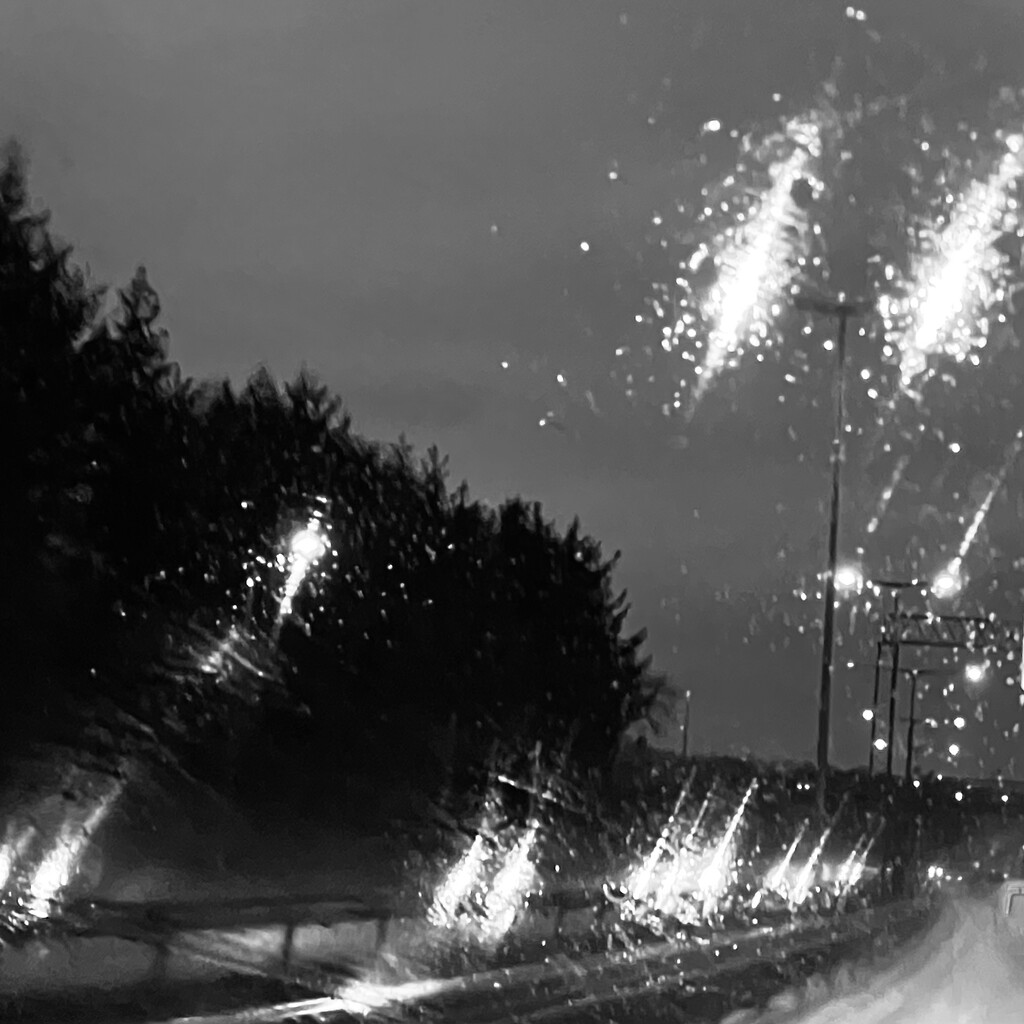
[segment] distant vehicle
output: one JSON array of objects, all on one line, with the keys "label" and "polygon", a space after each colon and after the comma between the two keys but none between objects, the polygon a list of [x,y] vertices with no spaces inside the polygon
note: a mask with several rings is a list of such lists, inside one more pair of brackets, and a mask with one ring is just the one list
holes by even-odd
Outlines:
[{"label": "distant vehicle", "polygon": [[1024,938],[1024,879],[1020,878],[1006,880],[1000,887],[998,897],[998,909],[1002,922],[1015,936]]}]

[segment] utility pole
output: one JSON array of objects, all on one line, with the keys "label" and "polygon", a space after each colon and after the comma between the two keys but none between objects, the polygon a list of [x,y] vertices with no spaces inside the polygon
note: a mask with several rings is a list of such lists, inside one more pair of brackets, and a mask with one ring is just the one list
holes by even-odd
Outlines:
[{"label": "utility pole", "polygon": [[[889,778],[893,778],[893,741],[895,737],[896,721],[896,691],[899,686],[899,645],[900,637],[898,628],[891,638],[893,652],[892,657],[892,670],[889,675],[889,741],[886,747],[886,774]],[[893,601],[893,617],[899,616],[899,594],[896,594]]]},{"label": "utility pole", "polygon": [[805,297],[796,297],[794,305],[801,311],[814,313],[838,320],[835,368],[833,378],[834,425],[831,450],[831,492],[828,543],[828,561],[825,580],[824,608],[818,718],[817,757],[818,778],[817,797],[819,814],[824,818],[826,808],[827,778],[829,763],[831,700],[833,675],[834,631],[836,592],[835,574],[837,566],[841,487],[841,471],[845,456],[845,377],[847,324],[850,317],[859,315],[862,305],[843,301],[842,296],[837,300]]},{"label": "utility pole", "polygon": [[[911,675],[910,710],[908,722],[905,778],[908,783],[913,783],[913,763],[919,676],[950,675],[948,669],[932,668],[900,668],[901,648],[929,650],[961,650],[980,655],[1009,648],[1020,652],[1024,646],[1024,628],[1015,623],[982,616],[949,615],[903,611],[896,601],[892,612],[887,614],[878,644],[891,649],[891,667],[887,767],[888,778],[893,778],[893,743],[895,735],[896,697],[899,673]],[[968,666],[968,680],[972,669],[977,669],[983,677],[986,668],[982,666]],[[876,670],[881,661],[880,655],[876,663]]]},{"label": "utility pole", "polygon": [[918,679],[920,674],[917,669],[910,672],[911,678],[910,701],[907,735],[907,749],[905,773],[905,781],[908,786],[912,783],[913,779],[914,734],[916,722],[916,708]]},{"label": "utility pole", "polygon": [[922,676],[948,676],[952,673],[946,668],[900,668],[900,672],[910,677],[909,711],[907,722],[907,732],[906,737],[907,749],[905,763],[905,779],[907,786],[913,783],[915,729],[918,721],[916,713],[919,690],[919,681]]},{"label": "utility pole", "polygon": [[[895,654],[896,647],[883,624],[882,634],[876,644],[876,652],[872,706],[871,731],[868,764],[868,776],[873,776],[875,748],[878,733],[877,717],[880,694],[880,685],[883,654],[885,647],[892,646]],[[868,581],[873,587],[890,590],[893,600],[892,615],[897,616],[900,610],[900,599],[902,591],[922,589],[924,585],[921,579],[902,580],[890,579],[872,579]],[[894,698],[893,688],[895,684],[891,683],[890,690],[890,725],[887,745],[891,750]],[[893,669],[893,679],[898,669],[898,663],[897,668]]]},{"label": "utility pole", "polygon": [[682,754],[683,760],[687,758],[688,754],[690,735],[691,703],[691,691],[687,690],[685,694],[684,727],[682,750]]},{"label": "utility pole", "polygon": [[875,746],[877,735],[878,708],[880,693],[880,685],[883,648],[883,641],[879,640],[876,644],[876,654],[874,670],[874,681],[871,711],[871,724],[868,765],[868,777],[873,777]]}]

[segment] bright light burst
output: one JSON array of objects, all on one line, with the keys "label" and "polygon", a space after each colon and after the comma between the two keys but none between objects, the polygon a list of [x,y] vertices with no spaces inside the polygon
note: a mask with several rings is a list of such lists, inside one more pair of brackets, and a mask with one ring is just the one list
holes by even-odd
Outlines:
[{"label": "bright light burst", "polygon": [[[867,858],[873,844],[862,838],[843,862],[833,867],[822,864],[822,856],[832,831],[831,826],[821,835],[808,859],[794,872],[793,863],[809,824],[804,821],[782,858],[762,875],[749,900],[738,889],[743,856],[738,843],[738,835],[758,783],[753,781],[717,839],[691,842],[697,831],[692,825],[684,839],[679,828],[662,829],[662,837],[672,832],[667,848],[675,848],[674,856],[657,859],[648,853],[627,877],[617,898],[606,888],[606,893],[616,902],[623,921],[640,922],[657,932],[666,917],[687,925],[715,919],[723,900],[733,895],[754,912],[770,894],[782,899],[791,913],[804,909],[819,883],[834,897],[843,897],[859,884],[867,871]],[[702,822],[708,805],[707,797],[693,823]]]},{"label": "bright light burst", "polygon": [[806,821],[801,827],[788,848],[783,858],[769,871],[764,880],[764,889],[785,895],[790,870],[796,851],[806,832],[807,826]]},{"label": "bright light burst", "polygon": [[883,489],[875,514],[866,527],[866,533],[870,535],[876,532],[890,504],[897,487],[902,479],[910,460],[910,455],[903,454],[898,460],[895,466],[889,484]]},{"label": "bright light burst", "polygon": [[[700,304],[701,314],[710,326],[705,353],[692,399],[696,403],[723,368],[736,361],[747,343],[754,347],[770,343],[771,327],[781,311],[781,303],[788,287],[793,283],[804,244],[806,216],[794,200],[794,189],[800,181],[812,179],[812,168],[821,155],[820,125],[810,117],[792,120],[784,131],[793,151],[770,169],[771,184],[757,200],[749,219],[742,217],[716,239],[718,278]],[[685,320],[677,321],[672,337],[686,330]]]},{"label": "bright light burst", "polygon": [[436,927],[451,929],[490,945],[496,945],[505,937],[532,893],[538,890],[539,884],[533,860],[540,833],[539,823],[534,821],[509,844],[509,837],[504,837],[501,850],[496,830],[500,810],[497,801],[488,801],[482,823],[470,847],[459,859],[438,887],[427,913],[428,922]]},{"label": "bright light burst", "polygon": [[30,824],[19,829],[12,823],[7,824],[4,843],[0,847],[0,893],[4,890],[11,880],[20,861],[24,856],[35,834],[35,830]]},{"label": "bright light burst", "polygon": [[701,874],[699,881],[699,894],[705,906],[705,913],[725,895],[733,879],[736,836],[750,801],[759,784],[755,778],[749,785],[741,803],[730,820],[725,831],[715,847],[711,862]]},{"label": "bright light burst", "polygon": [[531,858],[537,841],[539,828],[537,823],[532,823],[525,833],[519,838],[495,877],[485,899],[485,916],[481,922],[484,938],[491,943],[500,942],[511,928],[517,916],[524,907],[527,899],[535,889],[536,871]]},{"label": "bright light burst", "polygon": [[438,995],[459,985],[463,979],[426,979],[397,983],[386,983],[362,978],[347,982],[338,988],[332,996],[317,997],[255,1008],[250,1015],[238,1014],[237,1020],[247,1016],[252,1020],[271,1021],[302,1019],[324,1020],[341,1013],[362,1017],[400,1013],[402,1007]]},{"label": "bright light burst", "polygon": [[794,884],[788,894],[788,898],[791,904],[799,905],[805,902],[810,893],[819,861],[832,830],[831,824],[824,831],[809,857],[800,871]]},{"label": "bright light burst", "polygon": [[[767,135],[753,133],[743,138],[739,160],[727,174],[701,189],[701,206],[691,211],[681,201],[674,204],[683,221],[659,240],[662,249],[679,248],[669,281],[655,281],[645,304],[648,310],[634,319],[660,330],[660,349],[669,362],[661,374],[651,375],[650,361],[656,357],[656,346],[644,344],[636,353],[629,345],[617,349],[617,357],[640,357],[645,367],[645,378],[637,377],[633,366],[624,376],[626,398],[633,399],[643,379],[655,384],[660,376],[669,387],[670,400],[659,397],[662,413],[691,415],[705,392],[724,369],[736,366],[747,349],[757,349],[759,361],[775,342],[775,324],[789,304],[789,295],[801,274],[821,260],[809,255],[820,228],[810,220],[809,207],[823,187],[819,176],[824,140],[835,136],[839,121],[826,105],[783,121],[777,131]],[[660,230],[666,219],[657,213],[652,221]]]},{"label": "bright light burst", "polygon": [[[697,848],[695,842],[711,805],[713,790],[706,795],[696,815],[683,835],[678,819],[682,803],[689,791],[689,782],[681,792],[675,807],[654,848],[627,877],[623,884],[629,903],[637,912],[634,916],[644,916],[646,906],[669,916],[689,918],[690,914],[686,898],[696,892],[699,886],[699,878],[714,856],[711,847]],[[666,859],[665,854],[670,852],[672,856]]]},{"label": "bright light burst", "polygon": [[486,840],[479,832],[475,837],[470,847],[451,870],[436,891],[433,902],[427,913],[428,921],[438,927],[454,927],[458,922],[461,907],[467,902],[481,883],[489,854]]},{"label": "bright light burst", "polygon": [[861,836],[849,854],[841,864],[833,879],[835,894],[840,900],[844,900],[852,890],[856,888],[864,878],[867,873],[867,860],[880,834],[877,830],[870,838],[867,834]]},{"label": "bright light burst", "polygon": [[1008,474],[1024,446],[1024,430],[1019,430],[1007,450],[1002,464],[992,484],[968,526],[954,561],[957,571],[970,550],[990,510],[995,497],[1004,485]]},{"label": "bright light burst", "polygon": [[57,900],[75,877],[96,830],[109,814],[124,788],[124,781],[116,780],[107,791],[97,799],[83,819],[77,820],[72,815],[62,824],[58,838],[32,873],[28,887],[29,897],[25,904],[26,913],[37,919],[44,919],[52,915]]},{"label": "bright light burst", "polygon": [[306,527],[295,533],[290,539],[288,545],[288,554],[280,556],[282,565],[287,567],[288,573],[279,608],[279,619],[284,619],[292,613],[294,598],[312,568],[326,552],[328,548],[328,540],[326,528],[318,517],[312,517]]},{"label": "bright light burst", "polygon": [[[713,916],[721,899],[726,896],[736,880],[737,834],[758,784],[755,780],[750,783],[740,804],[731,816],[721,836],[713,843],[695,846],[693,840],[707,812],[711,795],[707,796],[684,838],[673,828],[664,830],[655,848],[627,878],[623,887],[627,895],[619,904],[621,913],[628,919],[641,920],[654,924],[651,912],[695,924],[701,917]],[[653,856],[675,844],[663,840],[667,832],[676,831],[676,851],[671,860]],[[670,819],[674,827],[679,804]]]},{"label": "bright light burst", "polygon": [[988,312],[1005,298],[1008,270],[1007,258],[995,245],[1006,232],[1020,230],[1018,201],[1014,193],[1024,169],[1021,152],[1024,136],[1018,134],[1007,137],[1005,153],[987,178],[973,182],[961,195],[943,225],[925,232],[922,250],[913,262],[906,296],[883,295],[878,302],[888,341],[898,347],[902,386],[908,391],[932,371],[935,356],[945,356],[961,362],[973,357],[973,349],[985,346],[989,328]]},{"label": "bright light burst", "polygon": [[629,891],[635,900],[645,900],[650,890],[655,869],[670,846],[671,840],[676,829],[679,813],[688,794],[693,777],[692,773],[689,781],[682,787],[673,810],[652,851],[644,861],[638,873],[629,886]]}]

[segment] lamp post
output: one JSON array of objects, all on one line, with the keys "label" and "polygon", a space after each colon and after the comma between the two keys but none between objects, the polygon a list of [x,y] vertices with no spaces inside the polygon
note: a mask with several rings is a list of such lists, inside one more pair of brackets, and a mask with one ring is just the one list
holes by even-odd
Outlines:
[{"label": "lamp post", "polygon": [[691,691],[687,690],[685,694],[683,738],[682,745],[682,756],[685,761],[688,755],[690,735],[691,707]]},{"label": "lamp post", "polygon": [[921,670],[911,670],[911,680],[910,699],[907,734],[907,751],[906,756],[905,779],[907,785],[911,784],[913,780],[914,735],[916,718],[917,685]]},{"label": "lamp post", "polygon": [[963,585],[963,580],[959,565],[959,558],[955,560],[941,570],[936,575],[932,582],[931,589],[932,594],[941,599],[953,597],[959,593]]},{"label": "lamp post", "polygon": [[830,741],[831,697],[833,674],[834,625],[842,463],[845,457],[845,387],[846,335],[848,319],[861,313],[864,305],[844,301],[842,296],[837,300],[797,295],[793,303],[798,310],[836,319],[838,323],[835,367],[833,378],[834,425],[831,449],[831,488],[828,542],[828,562],[825,583],[822,648],[819,695],[817,751],[818,785],[817,796],[819,814],[824,816]]},{"label": "lamp post", "polygon": [[869,744],[868,769],[868,778],[872,777],[874,768],[874,762],[875,746],[877,738],[877,729],[878,711],[883,643],[880,639],[876,644],[876,655],[874,669],[874,680],[870,722],[871,726]]}]

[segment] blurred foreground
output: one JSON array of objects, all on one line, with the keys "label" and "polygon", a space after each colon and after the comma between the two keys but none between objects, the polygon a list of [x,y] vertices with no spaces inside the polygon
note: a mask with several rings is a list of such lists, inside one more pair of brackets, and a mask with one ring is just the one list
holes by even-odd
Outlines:
[{"label": "blurred foreground", "polygon": [[961,899],[947,905],[935,927],[890,967],[853,973],[848,966],[838,973],[830,986],[811,985],[801,1001],[793,992],[777,998],[775,1007],[764,1015],[746,1014],[730,1017],[730,1024],[756,1020],[758,1024],[917,1024],[1015,1024],[1024,1018],[1024,943],[1008,931],[992,899]]}]

